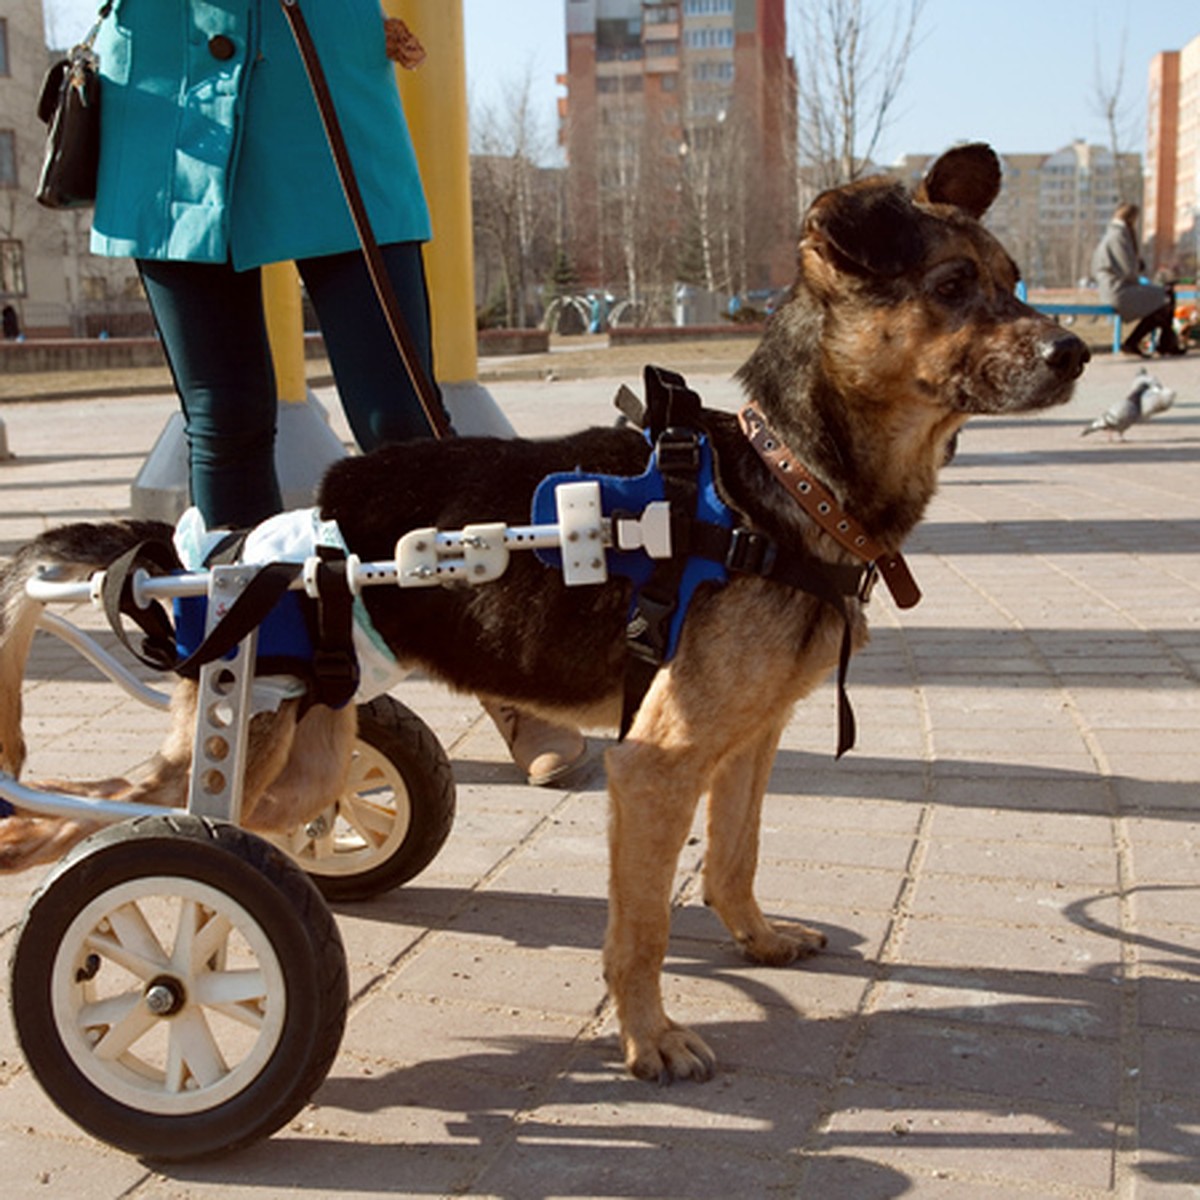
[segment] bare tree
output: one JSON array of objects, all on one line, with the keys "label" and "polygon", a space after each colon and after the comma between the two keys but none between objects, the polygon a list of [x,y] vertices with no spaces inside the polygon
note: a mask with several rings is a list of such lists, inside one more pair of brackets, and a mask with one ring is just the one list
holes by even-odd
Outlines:
[{"label": "bare tree", "polygon": [[1120,48],[1115,69],[1111,75],[1104,69],[1098,39],[1095,46],[1093,100],[1095,109],[1104,121],[1108,139],[1108,147],[1112,153],[1120,200],[1124,202],[1137,202],[1141,196],[1136,177],[1127,180],[1124,165],[1128,158],[1121,147],[1128,142],[1131,108],[1122,97],[1128,36],[1127,28],[1122,28]]},{"label": "bare tree", "polygon": [[[534,284],[548,278],[554,260],[546,245],[556,224],[557,200],[546,189],[544,171],[537,165],[549,155],[549,142],[537,118],[532,101],[532,69],[527,67],[524,75],[504,86],[500,104],[476,109],[472,117],[472,172],[473,218],[477,254],[485,268],[492,263],[498,264],[503,288],[506,326],[536,325],[537,315],[532,311]],[[479,273],[486,282],[489,272],[485,269]]]},{"label": "bare tree", "polygon": [[[918,26],[925,0],[889,4],[884,0],[792,0],[797,58],[798,139],[801,170],[812,187],[822,189],[855,180],[867,171],[899,94],[917,37]],[[880,12],[889,12],[891,21],[886,37],[879,37]]]}]

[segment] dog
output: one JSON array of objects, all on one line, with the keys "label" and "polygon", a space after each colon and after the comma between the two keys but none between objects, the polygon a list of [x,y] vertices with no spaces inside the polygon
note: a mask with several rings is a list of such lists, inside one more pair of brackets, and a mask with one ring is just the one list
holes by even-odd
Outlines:
[{"label": "dog", "polygon": [[[1000,167],[991,148],[976,142],[944,153],[914,192],[877,177],[819,194],[804,216],[795,283],[738,377],[753,407],[748,419],[702,408],[697,419],[719,465],[719,488],[744,525],[768,537],[779,560],[815,563],[817,572],[864,571],[863,544],[881,569],[901,566],[900,545],[923,515],[959,429],[973,415],[1026,413],[1066,402],[1090,355],[1081,341],[1015,298],[1019,269],[980,221],[1000,190]],[[668,942],[673,874],[701,795],[709,797],[703,895],[751,961],[782,966],[820,950],[826,939],[811,927],[767,922],[753,894],[762,801],[779,739],[795,704],[868,640],[862,594],[827,596],[765,574],[734,572],[726,582],[697,587],[671,659],[653,673],[626,736],[605,753],[610,804],[610,905],[603,957],[628,1070],[644,1080],[707,1079],[715,1057],[699,1034],[674,1022],[663,1009],[660,976]],[[500,578],[476,587],[366,588],[363,596],[377,630],[401,662],[424,669],[453,687],[594,727],[615,725],[622,711],[632,589],[627,578],[572,588],[530,553],[521,553]],[[645,467],[649,448],[640,430],[616,425],[549,440],[467,438],[399,444],[334,464],[321,484],[318,504],[361,560],[391,559],[398,536],[414,528],[456,529],[478,521],[529,522],[531,496],[542,478],[564,470],[636,477]],[[342,784],[354,739],[354,711],[287,701],[278,712],[254,717],[243,821],[251,829],[289,829],[313,817]],[[20,684],[38,607],[25,598],[24,582],[45,564],[82,577],[146,534],[135,522],[52,530],[18,553],[0,580],[0,765],[15,775],[21,767]],[[99,789],[144,803],[185,804],[196,687],[177,687],[171,731],[149,777],[133,787],[107,780]],[[0,865],[13,869],[56,857],[89,830],[82,822],[16,814],[0,824]],[[787,475],[799,473],[835,520],[833,526],[797,502]]]}]

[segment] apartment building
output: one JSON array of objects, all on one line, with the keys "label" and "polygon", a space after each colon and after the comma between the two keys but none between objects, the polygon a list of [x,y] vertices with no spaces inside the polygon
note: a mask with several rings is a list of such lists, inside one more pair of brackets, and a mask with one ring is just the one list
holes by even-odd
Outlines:
[{"label": "apartment building", "polygon": [[45,44],[43,0],[5,0],[0,12],[0,306],[13,306],[23,331],[32,336],[94,336],[101,332],[148,332],[151,326],[133,265],[129,260],[96,258],[88,253],[91,208],[56,212],[39,206],[32,196],[42,165],[46,129],[35,113],[44,75],[53,56]]},{"label": "apartment building", "polygon": [[569,160],[571,242],[578,276],[585,285],[638,294],[675,275],[676,259],[701,287],[730,293],[782,285],[791,277],[794,260],[795,205],[794,196],[795,93],[793,68],[787,54],[785,0],[564,0],[567,42],[566,98],[561,134]]},{"label": "apartment building", "polygon": [[1144,240],[1147,262],[1154,270],[1173,275],[1195,274],[1200,253],[1200,34],[1179,50],[1165,51],[1155,56],[1149,67],[1145,188]]},{"label": "apartment building", "polygon": [[34,110],[40,84],[48,65],[41,0],[7,0],[0,18],[0,304],[14,308],[23,331],[69,333],[69,282],[63,267],[69,221],[38,206],[31,195],[40,168],[45,131]]},{"label": "apartment building", "polygon": [[[1141,204],[1141,156],[1131,153],[1115,157],[1107,148],[1076,141],[1051,153],[1000,153],[1004,186],[984,221],[1019,263],[1027,284],[1032,287],[1068,287],[1078,285],[1089,273],[1091,255],[1118,203],[1124,200]],[[909,186],[916,187],[935,155],[909,155],[887,171]]]}]

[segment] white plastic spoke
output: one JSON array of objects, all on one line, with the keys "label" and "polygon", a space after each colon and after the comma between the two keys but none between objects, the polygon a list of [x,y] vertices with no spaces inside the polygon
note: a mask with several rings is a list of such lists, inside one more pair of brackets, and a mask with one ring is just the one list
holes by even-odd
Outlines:
[{"label": "white plastic spoke", "polygon": [[197,981],[194,991],[195,1001],[252,1028],[261,1028],[267,1004],[267,983],[262,970],[253,969],[213,973]]},{"label": "white plastic spoke", "polygon": [[104,932],[98,928],[91,931],[85,940],[86,946],[121,966],[143,980],[147,980],[160,973],[169,964],[169,959],[138,905],[131,902],[113,910],[107,917],[109,932]]},{"label": "white plastic spoke", "polygon": [[202,924],[198,924],[196,933],[192,942],[190,959],[180,961],[180,967],[194,976],[206,970],[205,965],[216,955],[223,959],[222,951],[226,948],[232,925],[228,917],[207,908],[197,906],[197,920],[202,914],[205,919]]},{"label": "white plastic spoke", "polygon": [[126,993],[83,1004],[77,1013],[76,1022],[79,1030],[107,1030],[126,1019],[129,1013],[141,1003],[142,996],[140,991],[131,991]]},{"label": "white plastic spoke", "polygon": [[394,810],[374,803],[361,796],[343,797],[340,806],[340,813],[343,819],[369,844],[377,846],[382,845],[391,833],[396,823],[396,815]]},{"label": "white plastic spoke", "polygon": [[386,774],[381,768],[374,756],[367,756],[359,754],[352,759],[347,781],[347,791],[360,792],[388,787],[388,780]]},{"label": "white plastic spoke", "polygon": [[187,1076],[192,1077],[201,1088],[211,1086],[220,1081],[228,1072],[228,1068],[202,1010],[190,1007],[171,1020],[169,1032],[168,1076],[179,1080],[181,1087]]},{"label": "white plastic spoke", "polygon": [[111,1025],[108,1030],[94,1046],[93,1051],[98,1059],[113,1061],[123,1055],[145,1034],[154,1027],[158,1019],[145,1005],[140,1003],[131,1007],[122,1018]]}]

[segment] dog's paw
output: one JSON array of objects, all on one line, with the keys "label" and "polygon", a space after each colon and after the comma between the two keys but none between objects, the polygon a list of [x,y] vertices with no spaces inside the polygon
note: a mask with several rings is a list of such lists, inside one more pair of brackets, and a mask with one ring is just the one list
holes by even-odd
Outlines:
[{"label": "dog's paw", "polygon": [[739,944],[745,955],[754,962],[772,966],[786,966],[800,959],[812,956],[824,948],[828,942],[825,935],[816,930],[797,922],[781,922],[769,925],[755,935],[739,940]]},{"label": "dog's paw", "polygon": [[642,1044],[629,1039],[627,1043],[626,1061],[629,1072],[639,1079],[665,1084],[684,1079],[702,1082],[711,1079],[715,1071],[716,1057],[703,1039],[689,1029],[672,1023],[656,1038]]},{"label": "dog's paw", "polygon": [[0,873],[14,873],[35,865],[54,862],[85,836],[96,829],[96,825],[62,818],[13,815],[0,820]]}]

